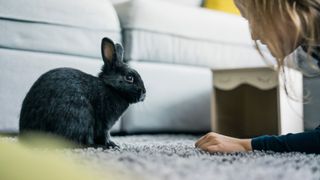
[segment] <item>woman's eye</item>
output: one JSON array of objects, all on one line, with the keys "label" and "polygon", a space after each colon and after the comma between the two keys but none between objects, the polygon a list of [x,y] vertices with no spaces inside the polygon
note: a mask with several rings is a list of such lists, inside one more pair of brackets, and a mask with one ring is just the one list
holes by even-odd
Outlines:
[{"label": "woman's eye", "polygon": [[126,75],[128,76],[125,76],[124,80],[125,78],[125,82],[126,81],[130,83],[133,83],[134,81],[134,77],[130,75]]}]

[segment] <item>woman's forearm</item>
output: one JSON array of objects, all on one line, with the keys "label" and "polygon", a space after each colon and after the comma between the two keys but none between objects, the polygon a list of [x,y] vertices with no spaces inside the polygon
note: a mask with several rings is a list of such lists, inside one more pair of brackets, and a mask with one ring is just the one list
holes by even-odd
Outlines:
[{"label": "woman's forearm", "polygon": [[251,146],[252,139],[242,139],[241,138],[240,143],[244,148],[246,151],[252,151],[252,144]]},{"label": "woman's forearm", "polygon": [[251,143],[252,145],[252,149],[255,150],[273,151],[278,152],[294,152],[313,153],[320,154],[320,130],[319,128],[313,131],[295,134],[291,134],[280,136],[263,136],[255,138],[253,138]]}]

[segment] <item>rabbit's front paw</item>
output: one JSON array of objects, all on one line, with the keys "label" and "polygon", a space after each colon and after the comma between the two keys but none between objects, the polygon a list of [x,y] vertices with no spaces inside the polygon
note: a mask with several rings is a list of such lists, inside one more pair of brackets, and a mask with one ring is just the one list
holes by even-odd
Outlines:
[{"label": "rabbit's front paw", "polygon": [[119,146],[112,141],[110,140],[108,141],[107,141],[105,145],[107,147],[105,148],[111,149],[109,148],[116,149],[120,149],[120,146]]}]

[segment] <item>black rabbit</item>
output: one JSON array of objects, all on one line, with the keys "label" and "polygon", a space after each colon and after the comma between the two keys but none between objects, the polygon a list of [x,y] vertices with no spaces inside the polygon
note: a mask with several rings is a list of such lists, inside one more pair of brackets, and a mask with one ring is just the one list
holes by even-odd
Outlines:
[{"label": "black rabbit", "polygon": [[75,69],[67,68],[60,68],[52,70],[42,75],[33,85],[23,101],[20,117],[20,133],[31,132],[43,132],[64,137],[78,144],[87,146],[114,147],[118,146],[110,140],[110,129],[120,117],[130,104],[144,100],[146,92],[143,81],[138,73],[123,62],[123,49],[120,44],[116,44],[108,38],[103,38],[101,48],[104,64],[98,78]]}]

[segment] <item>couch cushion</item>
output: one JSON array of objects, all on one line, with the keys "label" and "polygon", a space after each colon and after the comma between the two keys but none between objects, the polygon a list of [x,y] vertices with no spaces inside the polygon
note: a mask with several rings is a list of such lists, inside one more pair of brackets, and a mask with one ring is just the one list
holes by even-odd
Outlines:
[{"label": "couch cushion", "polygon": [[266,67],[267,65],[260,56],[253,46],[250,36],[250,32],[247,23],[242,17],[215,11],[198,8],[180,6],[166,2],[154,0],[134,0],[129,2],[123,3],[116,5],[116,9],[119,15],[124,34],[123,38],[125,46],[127,52],[125,57],[127,60],[148,61],[152,61],[203,66],[215,69],[249,68],[254,67]]},{"label": "couch cushion", "polygon": [[104,36],[108,36],[117,41],[121,41],[120,25],[115,11],[111,3],[106,0],[48,0],[44,1],[40,0],[16,0],[14,1],[0,0],[0,32],[2,36],[0,43],[0,47],[12,49],[18,49],[53,53],[68,54],[92,57],[100,57],[100,41]]}]

